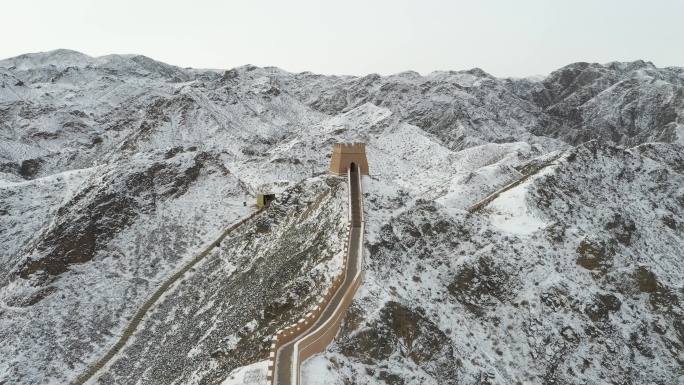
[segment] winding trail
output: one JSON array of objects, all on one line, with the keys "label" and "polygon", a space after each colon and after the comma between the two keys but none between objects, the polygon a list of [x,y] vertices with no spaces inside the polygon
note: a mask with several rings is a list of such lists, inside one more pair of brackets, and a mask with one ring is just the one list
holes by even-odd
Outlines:
[{"label": "winding trail", "polygon": [[196,256],[163,282],[146,302],[137,311],[115,345],[101,358],[84,373],[71,383],[73,385],[82,385],[94,378],[97,374],[126,344],[134,334],[137,328],[148,312],[165,292],[188,271],[200,261],[210,254],[214,249],[221,242],[233,231],[264,211],[264,208],[261,208],[251,213],[251,214],[237,222],[224,231],[219,238],[215,240],[212,244]]},{"label": "winding trail", "polygon": [[511,189],[520,185],[525,182],[533,176],[537,175],[543,169],[552,165],[555,165],[555,161],[559,159],[564,154],[562,152],[552,158],[533,167],[522,176],[514,181],[508,184],[476,203],[468,207],[467,210],[470,213],[474,213],[482,209],[497,198],[503,193]]},{"label": "winding trail", "polygon": [[281,346],[276,352],[273,382],[269,380],[266,384],[289,385],[296,385],[300,383],[300,371],[301,363],[312,356],[325,350],[337,333],[341,322],[362,280],[362,270],[363,266],[362,251],[365,222],[363,213],[361,175],[356,167],[352,166],[348,171],[349,193],[349,214],[350,224],[346,263],[344,267],[344,277],[339,287],[314,323],[299,336]]}]

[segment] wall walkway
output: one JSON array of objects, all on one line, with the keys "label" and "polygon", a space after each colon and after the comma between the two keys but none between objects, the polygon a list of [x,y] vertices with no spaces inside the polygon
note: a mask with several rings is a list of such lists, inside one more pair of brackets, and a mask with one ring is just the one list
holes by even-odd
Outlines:
[{"label": "wall walkway", "polygon": [[362,201],[363,197],[361,179],[361,172],[348,170],[347,174],[349,189],[349,219],[346,244],[342,268],[338,276],[333,279],[332,285],[319,301],[315,309],[293,324],[277,332],[272,341],[269,356],[269,364],[267,376],[267,385],[296,385],[300,383],[300,371],[301,363],[312,356],[325,350],[332,341],[337,333],[341,322],[356,292],[362,281],[362,272],[363,264],[362,253],[365,224]]}]

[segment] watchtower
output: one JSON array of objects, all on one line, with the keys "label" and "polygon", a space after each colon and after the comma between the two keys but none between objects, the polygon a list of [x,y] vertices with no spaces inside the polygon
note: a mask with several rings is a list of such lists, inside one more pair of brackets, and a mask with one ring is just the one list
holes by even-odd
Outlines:
[{"label": "watchtower", "polygon": [[354,143],[335,143],[333,147],[333,154],[330,169],[330,173],[337,176],[346,174],[348,167],[353,163],[357,166],[362,174],[369,175],[369,168],[365,151],[365,143],[356,142]]}]

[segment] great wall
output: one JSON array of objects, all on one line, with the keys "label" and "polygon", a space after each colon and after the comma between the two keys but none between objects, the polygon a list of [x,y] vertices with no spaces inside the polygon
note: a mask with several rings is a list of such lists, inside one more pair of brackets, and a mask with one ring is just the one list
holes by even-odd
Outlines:
[{"label": "great wall", "polygon": [[[300,368],[303,361],[318,353],[323,352],[332,341],[337,333],[341,322],[356,292],[362,281],[363,265],[362,253],[365,225],[362,200],[363,199],[361,175],[369,172],[364,150],[363,159],[360,163],[363,168],[349,158],[345,158],[344,152],[340,152],[342,156],[332,160],[331,173],[340,168],[339,163],[346,164],[349,190],[349,216],[342,269],[332,282],[331,286],[314,309],[296,322],[279,331],[273,336],[270,350],[266,385],[295,385],[300,383]],[[354,152],[353,160],[357,160],[358,153]],[[346,146],[355,150],[359,148],[358,146]]]},{"label": "great wall", "polygon": [[[295,385],[300,383],[300,370],[302,362],[326,349],[337,333],[342,320],[362,280],[363,272],[363,245],[365,225],[361,176],[370,172],[363,143],[334,143],[330,174],[337,176],[346,175],[348,184],[348,220],[343,261],[343,266],[314,309],[296,322],[278,331],[271,339],[266,385]],[[137,311],[115,345],[83,374],[74,381],[71,385],[82,385],[93,379],[126,344],[133,335],[147,314],[163,294],[190,269],[207,256],[233,231],[267,209],[266,204],[226,229],[219,238],[165,280]]]}]

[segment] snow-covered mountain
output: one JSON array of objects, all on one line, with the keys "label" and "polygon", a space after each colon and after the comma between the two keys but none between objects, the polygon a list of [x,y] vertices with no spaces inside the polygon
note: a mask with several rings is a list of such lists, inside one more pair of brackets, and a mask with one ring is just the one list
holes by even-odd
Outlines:
[{"label": "snow-covered mountain", "polygon": [[[388,384],[643,383],[674,384],[684,382],[684,252],[684,68],[657,68],[649,62],[568,65],[542,79],[498,79],[480,70],[340,77],[245,66],[226,71],[177,68],[136,54],[94,58],[72,51],[60,50],[0,60],[0,358],[0,383],[62,384],[72,381],[109,350],[137,310],[164,280],[205,249],[212,252],[163,296],[119,355],[103,370],[98,383],[215,383],[224,380],[232,369],[264,358],[272,332],[309,310],[340,264],[346,214],[346,184],[327,175],[333,142],[365,141],[372,172],[364,181],[367,226],[366,276],[333,346],[304,365],[307,384]],[[278,192],[279,200],[265,213],[214,247],[223,231],[248,213],[257,193]]]}]

